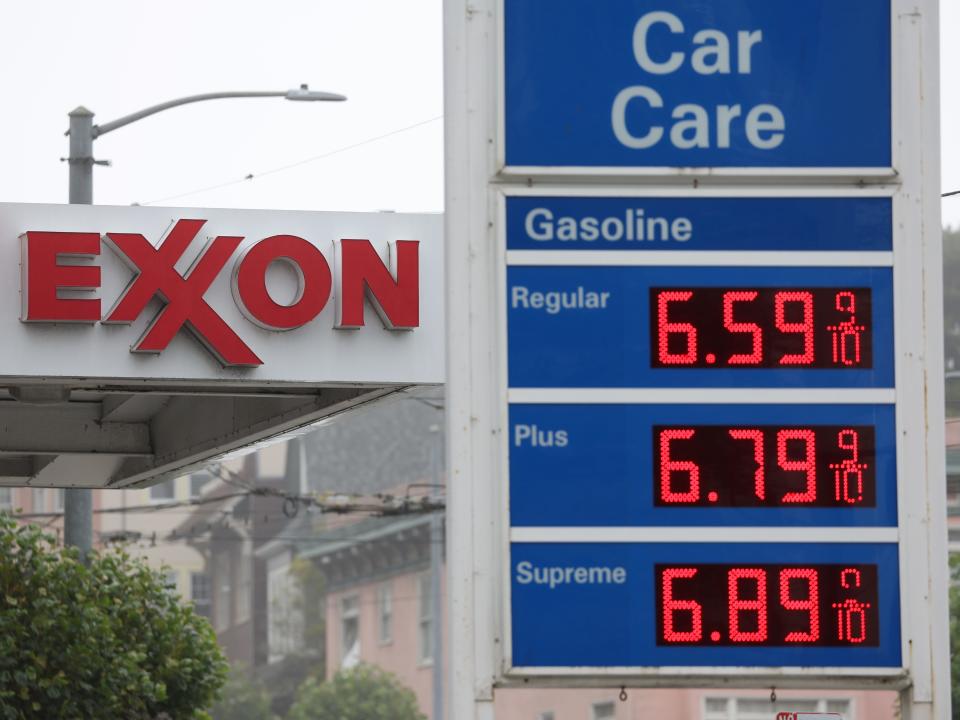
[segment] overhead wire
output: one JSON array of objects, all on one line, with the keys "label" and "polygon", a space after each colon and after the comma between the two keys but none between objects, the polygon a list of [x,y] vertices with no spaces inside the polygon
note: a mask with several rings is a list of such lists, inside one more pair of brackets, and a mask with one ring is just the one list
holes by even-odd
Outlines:
[{"label": "overhead wire", "polygon": [[240,178],[148,201],[131,203],[135,205],[150,205],[167,202],[240,184],[283,172],[359,148],[410,131],[437,121],[443,118],[442,114],[406,126],[347,145],[293,162],[256,173],[251,172]]}]

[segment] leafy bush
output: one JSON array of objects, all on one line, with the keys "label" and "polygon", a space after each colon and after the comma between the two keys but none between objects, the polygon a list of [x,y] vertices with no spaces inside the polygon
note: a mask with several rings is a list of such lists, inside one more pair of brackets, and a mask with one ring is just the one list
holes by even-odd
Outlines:
[{"label": "leafy bush", "polygon": [[211,708],[210,713],[212,720],[276,720],[276,716],[271,711],[271,697],[261,682],[250,678],[242,668],[234,667],[217,703]]},{"label": "leafy bush", "polygon": [[425,716],[419,711],[415,694],[393,675],[373,666],[360,664],[354,668],[337,673],[331,681],[323,683],[311,678],[305,681],[298,691],[296,699],[288,715],[288,720],[425,720]]},{"label": "leafy bush", "polygon": [[209,717],[203,710],[211,704],[226,678],[227,666],[208,622],[180,603],[176,595],[166,588],[163,574],[121,551],[91,554],[87,566],[79,561],[76,550],[57,548],[52,537],[33,525],[18,527],[10,517],[0,514],[0,719],[52,718],[145,719],[166,715],[178,720]]}]

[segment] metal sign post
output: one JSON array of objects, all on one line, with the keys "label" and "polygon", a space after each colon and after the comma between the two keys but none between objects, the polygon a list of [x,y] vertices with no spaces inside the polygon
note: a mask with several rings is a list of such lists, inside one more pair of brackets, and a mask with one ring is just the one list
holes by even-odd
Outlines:
[{"label": "metal sign post", "polygon": [[447,282],[453,717],[491,717],[496,686],[698,686],[899,688],[908,718],[945,717],[949,710],[942,408],[936,3],[899,0],[807,1],[787,5],[748,0],[714,6],[691,0],[539,3],[524,0],[448,1],[444,12],[447,47]]}]

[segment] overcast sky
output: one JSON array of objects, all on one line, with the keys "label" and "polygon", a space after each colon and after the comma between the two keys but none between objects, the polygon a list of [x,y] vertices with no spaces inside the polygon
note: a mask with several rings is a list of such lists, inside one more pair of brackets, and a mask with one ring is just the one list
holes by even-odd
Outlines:
[{"label": "overcast sky", "polygon": [[[0,13],[3,114],[0,118],[0,200],[59,203],[67,201],[67,169],[58,159],[67,152],[67,112],[81,104],[96,112],[95,122],[104,122],[173,97],[220,90],[282,90],[301,84],[350,96],[347,103],[296,103],[274,98],[210,101],[171,110],[120,129],[96,141],[96,156],[114,161],[113,168],[95,168],[95,203],[103,204],[153,203],[171,205],[340,210],[442,210],[442,33],[440,0],[272,0],[166,0],[160,3],[123,0],[58,1],[3,3]],[[409,130],[321,159],[312,158],[415,125]],[[231,181],[240,181],[221,189],[183,194]],[[261,173],[298,163],[304,164],[257,178]]]},{"label": "overcast sky", "polygon": [[[227,89],[284,89],[302,83],[350,96],[348,103],[292,103],[280,99],[230,100],[202,103],[169,111],[108,134],[96,142],[97,157],[114,161],[113,168],[95,168],[95,203],[127,205],[134,202],[186,206],[279,208],[284,209],[442,211],[442,45],[441,0],[273,0],[169,0],[158,2],[48,0],[3,3],[0,9],[3,114],[0,118],[0,201],[66,202],[68,173],[59,158],[66,154],[67,111],[83,103],[102,123],[155,103],[182,95]],[[944,191],[960,188],[960,0],[942,0],[942,134]],[[960,198],[945,199],[943,221],[960,226]]]}]

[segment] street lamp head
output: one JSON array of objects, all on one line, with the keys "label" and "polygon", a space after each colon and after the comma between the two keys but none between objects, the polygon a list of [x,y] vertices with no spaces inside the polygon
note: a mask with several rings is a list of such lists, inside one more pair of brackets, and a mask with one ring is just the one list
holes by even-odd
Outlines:
[{"label": "street lamp head", "polygon": [[311,91],[307,84],[303,84],[297,89],[289,90],[285,95],[286,100],[299,101],[343,101],[347,100],[346,96],[334,93],[318,91]]}]

